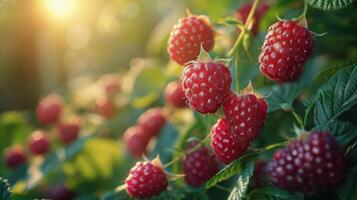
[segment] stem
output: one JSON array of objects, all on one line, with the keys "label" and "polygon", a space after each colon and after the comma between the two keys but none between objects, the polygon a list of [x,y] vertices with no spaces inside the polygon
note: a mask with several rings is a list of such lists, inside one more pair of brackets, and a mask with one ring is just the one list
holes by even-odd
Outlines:
[{"label": "stem", "polygon": [[208,134],[203,140],[194,147],[183,154],[179,156],[178,156],[169,162],[164,165],[164,168],[166,168],[177,162],[187,155],[188,154],[192,153],[202,147],[204,142],[210,137],[210,134]]},{"label": "stem", "polygon": [[238,52],[236,53],[235,64],[234,62],[235,68],[236,84],[236,90],[238,93],[240,89],[239,82],[239,71],[238,73],[239,66],[238,68],[239,63],[238,56],[239,58]]},{"label": "stem", "polygon": [[227,188],[223,186],[217,184],[213,187],[215,187],[219,189],[230,193],[231,192],[230,189]]},{"label": "stem", "polygon": [[300,127],[300,128],[304,129],[305,126],[303,121],[300,115],[295,112],[293,108],[292,107],[291,111],[297,122],[299,123]]}]

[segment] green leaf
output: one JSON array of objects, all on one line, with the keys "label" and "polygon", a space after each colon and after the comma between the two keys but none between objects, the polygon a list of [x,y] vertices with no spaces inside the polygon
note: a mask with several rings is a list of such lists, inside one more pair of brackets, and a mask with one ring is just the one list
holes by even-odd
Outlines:
[{"label": "green leaf", "polygon": [[261,188],[253,190],[248,196],[247,200],[258,200],[256,199],[263,200],[274,200],[279,199],[283,200],[287,199],[292,200],[300,200],[304,199],[304,195],[301,193],[294,192],[294,193],[283,190],[278,188],[272,187],[264,187],[266,188]]},{"label": "green leaf", "polygon": [[9,184],[7,180],[0,177],[0,194],[1,200],[9,200],[11,195],[11,189]]},{"label": "green leaf", "polygon": [[307,0],[308,4],[313,7],[323,10],[335,10],[343,8],[353,3],[355,1],[353,0]]},{"label": "green leaf", "polygon": [[330,79],[328,83],[321,88],[318,92],[316,98],[316,104],[314,112],[314,121],[316,125],[322,125],[330,122],[357,103],[357,63],[350,66],[337,73]]},{"label": "green leaf", "polygon": [[352,125],[347,122],[343,122],[335,120],[332,122],[315,127],[313,130],[329,131],[336,139],[341,145],[346,146],[357,139],[357,133],[354,132],[353,127]]},{"label": "green leaf", "polygon": [[302,84],[300,83],[286,83],[288,84],[279,85],[275,85],[272,87],[267,89],[267,88],[260,91],[266,98],[268,105],[268,112],[272,112],[284,108],[282,107],[292,106],[294,99],[299,95],[303,88]]},{"label": "green leaf", "polygon": [[347,177],[347,179],[343,184],[342,186],[338,188],[338,195],[340,199],[341,200],[352,200],[356,199],[357,195],[357,189],[356,191],[357,185],[357,173],[350,172],[346,177]]},{"label": "green leaf", "polygon": [[246,164],[242,166],[243,170],[242,171],[238,176],[235,187],[234,187],[229,196],[228,200],[239,200],[244,198],[246,193],[246,191],[248,188],[250,178],[252,175],[254,170],[255,162],[254,160],[249,160]]},{"label": "green leaf", "polygon": [[244,25],[242,21],[238,20],[236,19],[238,18],[230,17],[226,17],[222,19],[220,19],[219,18],[218,23],[221,24],[228,26],[232,26],[236,27],[240,25]]},{"label": "green leaf", "polygon": [[118,191],[113,191],[107,192],[105,193],[102,199],[105,200],[128,200],[132,199],[130,197],[124,189],[123,191],[117,192]]}]

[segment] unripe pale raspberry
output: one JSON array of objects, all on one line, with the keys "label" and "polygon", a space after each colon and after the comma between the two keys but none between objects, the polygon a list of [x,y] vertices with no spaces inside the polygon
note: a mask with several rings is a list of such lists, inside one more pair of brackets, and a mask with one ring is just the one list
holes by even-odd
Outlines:
[{"label": "unripe pale raspberry", "polygon": [[345,165],[345,157],[343,152],[338,143],[330,133],[326,132],[316,131],[311,133],[308,135],[303,135],[302,138],[295,140],[289,144],[283,149],[279,150],[274,154],[274,158],[269,164],[267,169],[271,179],[275,185],[284,189],[295,191],[300,191],[306,193],[310,193],[322,188],[328,188],[335,187],[342,180],[342,172]]},{"label": "unripe pale raspberry", "polygon": [[174,27],[171,33],[167,49],[171,59],[181,65],[183,65],[190,61],[196,60],[199,55],[201,47],[202,46],[204,50],[208,52],[213,48],[214,44],[214,33],[212,28],[207,18],[203,16],[198,16],[190,15],[190,16],[182,18],[179,21]]},{"label": "unripe pale raspberry", "polygon": [[36,115],[39,122],[43,124],[51,124],[57,122],[61,114],[63,107],[62,98],[59,96],[54,94],[45,97],[41,99],[36,108]]},{"label": "unripe pale raspberry", "polygon": [[[182,162],[183,164],[183,169],[185,176],[185,180],[187,184],[197,187],[202,185],[211,178],[218,172],[218,163],[216,160],[214,155],[210,153],[208,149],[205,147],[201,147],[191,153],[188,153],[185,157]],[[189,151],[194,148],[198,145],[198,141],[191,141],[188,145],[185,151]]]},{"label": "unripe pale raspberry", "polygon": [[28,143],[29,149],[33,155],[40,155],[48,153],[50,149],[50,142],[49,138],[45,132],[38,130],[36,131],[35,131],[30,135]]},{"label": "unripe pale raspberry", "polygon": [[116,112],[116,107],[114,102],[111,98],[105,97],[103,97],[96,100],[96,102],[95,109],[97,113],[106,118],[111,118],[115,116]]},{"label": "unripe pale raspberry", "polygon": [[190,64],[184,69],[182,85],[189,103],[190,107],[201,113],[205,114],[210,113],[215,113],[220,106],[224,103],[230,92],[231,83],[232,81],[230,72],[227,66],[219,62],[213,61],[207,61],[203,62],[199,61]]},{"label": "unripe pale raspberry", "polygon": [[154,161],[150,162],[146,161],[144,162],[137,162],[135,166],[130,170],[129,175],[126,179],[125,182],[127,186],[126,190],[129,195],[134,198],[147,198],[158,195],[167,188],[168,184],[167,178],[161,165]]},{"label": "unripe pale raspberry", "polygon": [[106,74],[108,75],[103,75],[100,80],[104,88],[106,95],[111,98],[112,97],[116,95],[120,90],[120,86],[119,81],[117,76],[113,74]]}]

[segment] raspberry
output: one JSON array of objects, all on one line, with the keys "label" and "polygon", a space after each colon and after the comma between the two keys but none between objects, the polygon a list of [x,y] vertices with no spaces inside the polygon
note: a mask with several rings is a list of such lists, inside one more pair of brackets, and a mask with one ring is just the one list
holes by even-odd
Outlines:
[{"label": "raspberry", "polygon": [[50,147],[50,142],[48,136],[43,131],[39,131],[39,130],[33,132],[30,137],[28,143],[29,148],[32,154],[37,155],[45,154],[49,151]]},{"label": "raspberry", "polygon": [[232,80],[230,74],[228,67],[221,63],[213,61],[209,61],[207,62],[199,62],[193,63],[187,66],[184,71],[183,78],[182,86],[184,90],[190,106],[197,111],[204,114],[216,112],[219,107],[223,104],[230,92],[230,88]]},{"label": "raspberry", "polygon": [[62,98],[59,96],[54,94],[45,97],[41,99],[36,108],[36,112],[37,118],[41,124],[51,124],[57,122],[59,118],[62,111],[63,104],[62,102]]},{"label": "raspberry", "polygon": [[274,154],[274,158],[268,165],[267,170],[272,182],[279,187],[289,190],[296,191],[300,191],[306,193],[314,192],[318,189],[326,187],[333,187],[338,184],[342,177],[342,173],[345,163],[345,158],[342,150],[336,140],[327,132],[323,132],[315,131],[317,132],[312,132],[307,136],[294,141],[289,144],[283,149],[279,150]]},{"label": "raspberry", "polygon": [[159,108],[152,108],[148,110],[140,116],[137,122],[137,124],[141,126],[149,135],[153,136],[157,136],[160,132],[161,128],[166,124],[166,117],[165,117],[163,109]]},{"label": "raspberry", "polygon": [[[185,175],[185,179],[186,183],[192,186],[196,186],[197,187],[202,185],[203,184],[212,177],[218,172],[218,163],[215,158],[209,151],[206,147],[200,147],[200,148],[191,153],[188,153],[182,162],[183,164],[183,170]],[[188,145],[186,150],[189,151],[194,148],[198,145],[198,141],[191,141]]]},{"label": "raspberry", "polygon": [[190,61],[196,60],[200,52],[201,46],[202,44],[203,49],[208,52],[213,48],[214,44],[214,32],[207,18],[203,16],[196,16],[190,15],[180,19],[177,24],[173,27],[168,44],[168,49],[167,49],[171,59],[181,65],[183,65]]},{"label": "raspberry", "polygon": [[[251,31],[254,36],[255,36],[258,34],[259,22],[269,8],[269,5],[263,2],[262,3],[257,6],[259,7],[257,7],[253,17],[254,21]],[[248,3],[243,5],[234,13],[234,17],[239,20],[240,20],[244,23],[245,23],[248,17],[248,16],[253,4],[252,3]]]},{"label": "raspberry", "polygon": [[26,156],[24,151],[22,147],[17,145],[15,146],[10,147],[6,149],[5,148],[4,155],[5,165],[9,168],[15,168],[25,163],[26,161]]},{"label": "raspberry", "polygon": [[126,130],[123,136],[125,141],[128,152],[134,157],[139,158],[144,154],[146,153],[146,148],[148,144],[150,139],[150,135],[147,134],[144,129],[140,126],[133,126],[135,127],[131,127]]},{"label": "raspberry", "polygon": [[78,137],[81,125],[81,120],[78,118],[75,118],[71,119],[67,119],[67,120],[60,123],[58,129],[58,134],[59,138],[62,143],[63,144],[67,144],[71,143],[77,139]]},{"label": "raspberry", "polygon": [[115,95],[120,89],[120,87],[118,79],[115,75],[109,74],[108,75],[104,75],[102,76],[100,81],[101,81],[107,96],[110,97],[116,96]]},{"label": "raspberry", "polygon": [[48,195],[51,200],[69,200],[74,199],[75,195],[74,191],[71,190],[64,185],[58,185],[56,186],[55,186],[48,191]]},{"label": "raspberry", "polygon": [[103,97],[96,100],[96,112],[106,118],[113,118],[111,117],[115,116],[116,111],[115,104],[113,100],[107,97]]},{"label": "raspberry", "polygon": [[217,122],[212,128],[211,133],[211,147],[217,158],[219,160],[225,164],[228,164],[239,157],[241,155],[242,155],[249,146],[249,143],[243,143],[236,139],[232,132],[231,128],[229,127],[228,122],[225,118],[220,118]]},{"label": "raspberry", "polygon": [[268,183],[266,176],[266,165],[267,165],[266,161],[262,160],[258,160],[255,165],[255,166],[254,170],[253,175],[250,181],[250,184],[252,188],[258,188],[263,186]]},{"label": "raspberry", "polygon": [[298,24],[298,22],[292,21],[279,21],[269,27],[268,33],[265,39],[259,59],[261,73],[270,79],[281,83],[298,80],[303,70],[303,65],[310,55],[313,48],[313,39],[308,29]]},{"label": "raspberry", "polygon": [[165,97],[166,101],[175,107],[180,108],[187,106],[186,101],[187,99],[184,92],[182,88],[182,83],[178,81],[171,81],[167,86],[165,90]]},{"label": "raspberry", "polygon": [[148,198],[159,194],[168,187],[168,182],[160,162],[155,159],[151,162],[148,161],[144,162],[137,162],[135,166],[130,170],[129,175],[126,179],[125,182],[127,186],[126,190],[128,194],[132,197],[137,198]]},{"label": "raspberry", "polygon": [[247,93],[238,95],[232,94],[227,100],[224,105],[224,113],[229,124],[236,139],[239,140],[239,143],[248,143],[256,137],[259,133],[264,124],[265,119],[267,111],[267,104],[264,98],[255,95],[255,94],[249,92]]}]

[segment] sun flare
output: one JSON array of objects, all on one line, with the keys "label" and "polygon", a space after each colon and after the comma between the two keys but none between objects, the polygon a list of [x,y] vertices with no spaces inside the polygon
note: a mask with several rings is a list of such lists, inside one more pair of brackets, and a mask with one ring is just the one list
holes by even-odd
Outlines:
[{"label": "sun flare", "polygon": [[60,18],[62,19],[67,17],[71,14],[72,8],[73,7],[71,1],[69,0],[44,0],[45,6],[49,13],[56,17],[56,18]]}]

